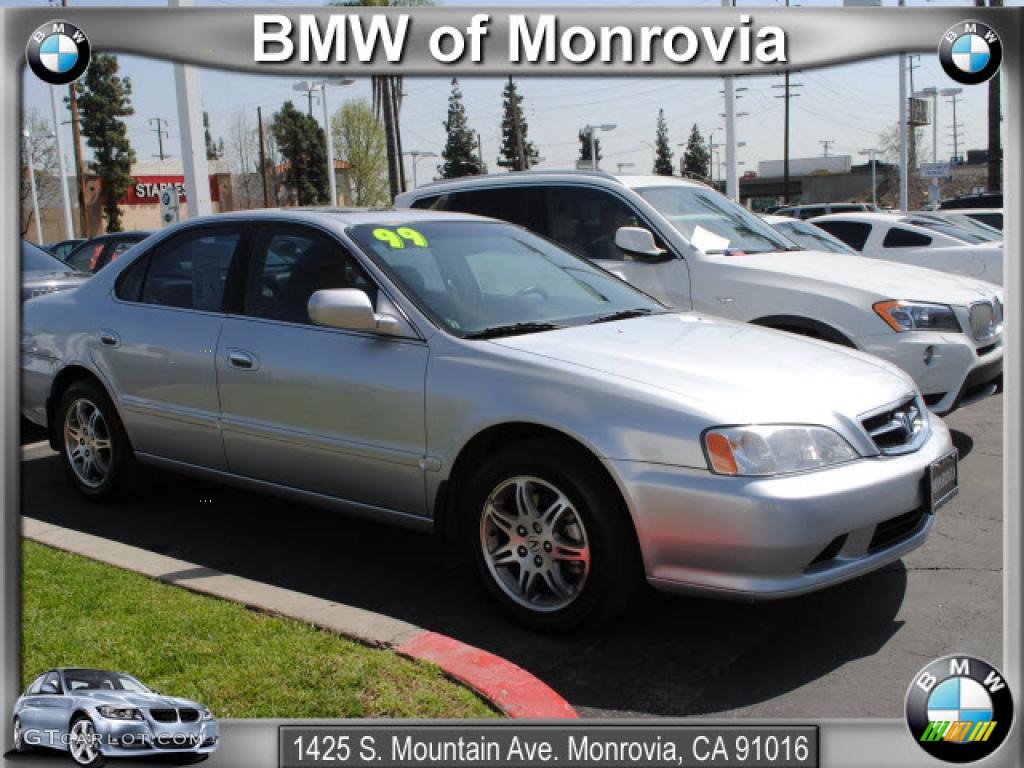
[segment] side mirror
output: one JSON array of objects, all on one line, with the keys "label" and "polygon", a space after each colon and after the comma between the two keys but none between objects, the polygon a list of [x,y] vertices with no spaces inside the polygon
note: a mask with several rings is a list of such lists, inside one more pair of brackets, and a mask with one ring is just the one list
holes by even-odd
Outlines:
[{"label": "side mirror", "polygon": [[45,682],[41,687],[40,692],[46,694],[57,694],[58,692],[56,683],[50,682]]},{"label": "side mirror", "polygon": [[399,324],[397,318],[390,315],[376,314],[368,296],[364,291],[357,289],[327,289],[314,292],[308,300],[307,308],[310,319],[314,324],[327,327],[349,330],[377,332],[390,335],[397,332]]},{"label": "side mirror", "polygon": [[649,230],[639,227],[621,227],[615,233],[615,245],[624,252],[632,255],[641,257],[645,260],[652,261],[664,261],[671,258],[670,254],[657,246],[653,235]]}]

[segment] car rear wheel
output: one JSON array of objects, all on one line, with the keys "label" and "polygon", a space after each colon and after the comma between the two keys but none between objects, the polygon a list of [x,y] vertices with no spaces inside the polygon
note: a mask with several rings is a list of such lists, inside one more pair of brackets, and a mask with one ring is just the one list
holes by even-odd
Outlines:
[{"label": "car rear wheel", "polygon": [[20,717],[15,717],[13,721],[13,743],[15,752],[20,753],[24,753],[29,751],[29,748],[24,739],[24,735],[21,726]]},{"label": "car rear wheel", "polygon": [[93,500],[112,498],[123,487],[125,477],[134,470],[134,455],[121,421],[106,392],[95,382],[83,380],[74,383],[63,393],[59,410],[60,438],[60,454],[67,475],[80,492]]},{"label": "car rear wheel", "polygon": [[501,609],[523,624],[544,631],[566,631],[587,623],[598,623],[612,617],[627,604],[639,581],[640,569],[636,540],[630,519],[615,488],[590,459],[562,446],[544,441],[527,441],[502,450],[480,467],[467,493],[469,536],[475,560],[486,589]]},{"label": "car rear wheel", "polygon": [[104,760],[99,748],[99,739],[92,721],[86,715],[81,715],[72,721],[69,736],[69,751],[72,758],[78,765],[90,768],[97,768],[103,764]]}]

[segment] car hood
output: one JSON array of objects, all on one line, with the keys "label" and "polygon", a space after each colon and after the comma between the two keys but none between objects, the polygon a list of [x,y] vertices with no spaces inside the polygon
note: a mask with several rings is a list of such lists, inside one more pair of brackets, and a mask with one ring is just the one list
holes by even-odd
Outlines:
[{"label": "car hood", "polygon": [[698,408],[703,413],[732,423],[784,420],[807,421],[822,413],[841,414],[851,418],[895,401],[916,390],[911,379],[899,369],[875,357],[829,343],[751,325],[690,313],[668,313],[622,321],[587,325],[546,332],[495,339],[497,345],[587,369],[603,377],[613,377],[666,391]]},{"label": "car hood", "polygon": [[831,283],[839,283],[875,294],[876,300],[893,299],[906,299],[966,307],[982,298],[991,298],[994,294],[994,286],[983,281],[921,267],[862,257],[817,251],[791,251],[717,257],[730,267]]},{"label": "car hood", "polygon": [[133,707],[141,709],[164,708],[189,708],[202,709],[202,705],[190,700],[153,693],[140,693],[121,691],[97,690],[91,690],[87,692],[79,692],[78,695],[87,698],[96,705],[108,705],[122,707]]}]

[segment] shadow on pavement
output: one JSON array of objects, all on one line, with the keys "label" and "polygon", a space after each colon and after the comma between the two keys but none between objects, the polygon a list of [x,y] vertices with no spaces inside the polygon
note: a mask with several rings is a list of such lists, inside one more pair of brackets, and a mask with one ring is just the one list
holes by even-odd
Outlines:
[{"label": "shadow on pavement", "polygon": [[967,434],[959,430],[953,429],[950,430],[952,442],[959,452],[959,459],[963,460],[970,454],[974,447],[974,439]]},{"label": "shadow on pavement", "polygon": [[56,455],[48,454],[22,462],[23,511],[31,517],[165,554],[207,567],[390,615],[457,638],[507,658],[540,677],[587,715],[619,713],[668,716],[711,714],[759,703],[802,686],[853,660],[875,654],[903,625],[896,618],[906,591],[907,573],[900,562],[871,575],[807,597],[754,605],[669,596],[644,589],[628,613],[614,624],[588,634],[552,638],[524,630],[498,615],[478,586],[471,561],[455,548],[432,537],[162,472],[147,471],[145,491],[132,500],[101,506],[82,499],[65,480]]}]

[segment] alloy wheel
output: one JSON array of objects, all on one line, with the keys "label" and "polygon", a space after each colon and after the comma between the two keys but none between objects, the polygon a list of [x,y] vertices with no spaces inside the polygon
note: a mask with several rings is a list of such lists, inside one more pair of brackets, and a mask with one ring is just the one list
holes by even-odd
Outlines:
[{"label": "alloy wheel", "polygon": [[481,517],[480,542],[485,562],[493,578],[505,594],[518,604],[532,611],[548,613],[561,610],[572,604],[581,593],[590,570],[590,548],[583,521],[568,496],[550,482],[534,476],[518,476],[502,482],[488,495]]},{"label": "alloy wheel", "polygon": [[20,718],[15,718],[13,725],[13,738],[15,751],[19,752],[23,750],[22,731],[20,722]]},{"label": "alloy wheel", "polygon": [[72,758],[81,765],[90,765],[98,757],[98,751],[96,743],[96,732],[92,722],[87,719],[80,719],[71,727],[69,746]]},{"label": "alloy wheel", "polygon": [[112,460],[112,442],[109,428],[99,408],[88,398],[79,398],[72,403],[66,412],[64,428],[64,440],[67,457],[73,472],[80,482],[90,488],[98,488],[109,476]]}]

